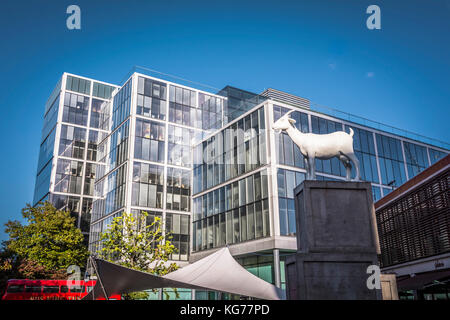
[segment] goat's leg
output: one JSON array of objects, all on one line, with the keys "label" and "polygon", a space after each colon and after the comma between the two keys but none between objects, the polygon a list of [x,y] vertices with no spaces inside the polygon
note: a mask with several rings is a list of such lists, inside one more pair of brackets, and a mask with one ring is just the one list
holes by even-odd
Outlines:
[{"label": "goat's leg", "polygon": [[352,162],[356,172],[355,179],[353,180],[357,181],[361,181],[360,170],[360,166],[359,161],[354,153],[350,153],[352,154],[346,154],[346,155],[351,161]]},{"label": "goat's leg", "polygon": [[304,161],[306,173],[306,178],[307,180],[311,180],[310,173],[309,162],[308,157],[304,157]]},{"label": "goat's leg", "polygon": [[309,166],[311,174],[310,173],[311,179],[312,180],[316,180],[315,165],[315,157],[310,157],[308,158],[309,162]]},{"label": "goat's leg", "polygon": [[341,154],[339,157],[339,159],[343,164],[346,170],[346,181],[350,181],[351,179],[351,166],[349,158],[348,159],[345,155]]}]

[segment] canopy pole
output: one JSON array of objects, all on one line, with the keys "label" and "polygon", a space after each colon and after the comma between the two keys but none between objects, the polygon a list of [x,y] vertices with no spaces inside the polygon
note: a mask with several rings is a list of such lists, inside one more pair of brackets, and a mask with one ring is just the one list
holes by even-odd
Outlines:
[{"label": "canopy pole", "polygon": [[97,269],[95,261],[92,261],[93,259],[94,258],[90,257],[91,261],[93,262],[91,262],[94,268],[101,286],[106,299],[107,300],[109,300],[109,296],[107,294],[106,290],[103,285],[102,281]]}]

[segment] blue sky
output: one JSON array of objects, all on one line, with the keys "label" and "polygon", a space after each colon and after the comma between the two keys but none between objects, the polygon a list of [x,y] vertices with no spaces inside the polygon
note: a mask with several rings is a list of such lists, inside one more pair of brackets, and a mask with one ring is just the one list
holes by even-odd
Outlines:
[{"label": "blue sky", "polygon": [[[368,1],[360,0],[330,1],[194,1],[94,0],[88,1],[41,0],[37,1],[3,0],[0,7],[0,37],[2,44],[0,52],[1,87],[0,106],[3,117],[1,132],[2,142],[0,199],[1,207],[0,222],[2,226],[9,219],[21,219],[20,209],[32,201],[44,107],[46,101],[61,74],[65,71],[118,84],[135,64],[221,88],[227,84],[258,93],[265,88],[272,87],[308,98],[314,102],[445,141],[450,141],[448,122],[450,115],[450,1],[439,0],[427,1]],[[66,28],[66,7],[75,3],[81,7],[81,30],[71,31]],[[381,7],[381,30],[367,30],[365,9],[373,3]],[[1,229],[0,239],[6,239]]]}]

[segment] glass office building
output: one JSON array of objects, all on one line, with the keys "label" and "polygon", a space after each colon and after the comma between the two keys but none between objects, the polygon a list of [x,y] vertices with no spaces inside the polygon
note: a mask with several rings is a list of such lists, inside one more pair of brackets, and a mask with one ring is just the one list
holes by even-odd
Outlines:
[{"label": "glass office building", "polygon": [[[296,129],[321,134],[344,130],[348,132],[350,127],[354,130],[354,148],[360,161],[362,179],[372,183],[373,199],[377,200],[449,153],[447,145],[417,136],[411,137],[363,124],[355,119],[317,110],[305,99],[272,89],[256,94],[228,86],[213,93],[135,72],[119,87],[111,86],[111,96],[98,97],[100,90],[94,88],[96,81],[65,74],[47,103],[34,201],[48,199],[59,206],[65,206],[78,215],[79,221],[90,222],[89,250],[96,252],[100,246],[99,237],[115,216],[125,211],[138,215],[143,211],[148,212],[148,224],[157,216],[161,217],[178,250],[171,258],[182,265],[197,260],[226,245],[241,264],[254,274],[278,286],[284,287],[284,258],[296,250],[293,188],[305,179],[304,161],[299,149],[285,133],[276,133],[270,129],[273,122],[293,108]],[[345,169],[337,159],[316,160],[317,178],[325,180],[345,180]],[[205,292],[196,292],[196,298],[215,297]],[[80,79],[75,91],[74,79]],[[52,109],[53,101],[57,104],[56,111]],[[51,126],[58,128],[51,134]],[[77,198],[78,208],[72,204]]]},{"label": "glass office building", "polygon": [[51,202],[59,209],[68,209],[76,220],[77,225],[85,236],[85,241],[88,245],[88,239],[94,194],[94,185],[97,169],[97,160],[98,144],[109,134],[109,128],[101,125],[106,108],[113,93],[117,86],[79,76],[64,73],[46,103],[44,117],[33,202],[33,205],[46,200]]}]

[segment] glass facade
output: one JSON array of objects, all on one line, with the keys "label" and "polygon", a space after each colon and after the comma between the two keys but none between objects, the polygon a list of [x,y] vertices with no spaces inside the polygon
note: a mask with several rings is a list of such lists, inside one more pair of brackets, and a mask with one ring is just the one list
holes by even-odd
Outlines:
[{"label": "glass facade", "polygon": [[[112,99],[112,106],[107,103],[96,104],[96,127],[105,128],[105,123],[110,125],[110,132],[106,138],[97,138],[97,164],[95,172],[94,193],[95,198],[92,205],[91,222],[94,236],[90,246],[91,251],[99,248],[97,233],[106,228],[102,221],[108,221],[119,212],[126,211],[139,215],[143,211],[159,214],[166,229],[172,233],[172,240],[178,250],[171,256],[173,260],[187,261],[189,255],[192,170],[192,145],[201,141],[209,124],[204,124],[203,110],[199,106],[206,108],[210,112],[221,113],[223,97],[205,94],[196,90],[175,85],[134,73],[123,87],[116,91]],[[90,189],[92,185],[90,179],[88,184],[85,180],[85,189]],[[106,112],[112,108],[112,115],[110,121]]]},{"label": "glass facade", "polygon": [[223,246],[227,244],[233,244],[265,237],[270,236],[270,228],[268,198],[268,193],[267,174],[266,169],[214,190],[193,199],[193,251],[198,251]]},{"label": "glass facade", "polygon": [[200,141],[203,135],[202,131],[175,126],[169,124],[168,131],[168,163],[171,164],[186,167],[192,167],[192,145]]},{"label": "glass facade", "polygon": [[155,165],[137,162],[134,162],[133,167],[132,199],[132,205],[141,207],[156,208],[163,208],[163,199],[164,177],[164,167]]},{"label": "glass facade", "polygon": [[[295,109],[291,116],[296,122],[294,126],[304,133],[325,134],[352,128],[354,132],[354,150],[360,162],[362,179],[372,184],[373,198],[377,200],[449,153],[446,150],[357,124],[304,108],[296,107],[239,89],[227,86],[216,95],[141,74],[134,73],[120,88],[77,76],[65,74],[46,103],[33,203],[47,198],[59,208],[67,208],[76,219],[77,224],[86,236],[90,231],[89,249],[94,253],[100,248],[99,237],[115,217],[126,211],[138,215],[145,211],[149,213],[148,224],[157,216],[161,218],[177,249],[171,260],[185,261],[201,251],[230,245],[257,250],[241,256],[238,260],[247,270],[271,283],[275,283],[272,249],[260,245],[275,237],[295,242],[296,227],[293,189],[305,179],[304,159],[299,149],[285,133],[275,133],[268,124],[278,119],[290,110]],[[345,180],[345,169],[338,159],[316,160],[317,180]],[[215,293],[198,291],[195,296],[216,297]],[[281,260],[292,251],[287,247],[280,249]],[[282,288],[285,280],[283,272],[280,277]],[[234,298],[224,294],[221,298]]]},{"label": "glass facade", "polygon": [[292,171],[279,168],[277,171],[278,199],[279,212],[280,230],[280,235],[295,235],[296,231],[295,212],[294,192],[294,188],[302,182],[305,178],[305,173]]},{"label": "glass facade", "polygon": [[139,77],[138,80],[138,86],[137,105],[136,114],[155,119],[165,120],[167,112],[166,111],[166,93],[167,87],[164,83],[157,81],[152,80],[147,78]]},{"label": "glass facade", "polygon": [[201,143],[194,147],[194,167],[193,171],[194,179],[194,194],[210,188],[255,169],[266,163],[266,134],[265,125],[264,108],[260,108],[233,123]]},{"label": "glass facade", "polygon": [[422,171],[430,165],[428,160],[427,151],[425,147],[421,146],[408,142],[404,142],[404,146],[406,161],[408,176],[413,177]]},{"label": "glass facade", "polygon": [[166,208],[170,210],[176,210],[190,212],[190,184],[191,172],[187,170],[180,169],[168,167],[167,170],[167,184],[166,197],[167,201],[166,204]]},{"label": "glass facade", "polygon": [[166,232],[170,234],[171,239],[170,240],[177,250],[172,254],[171,259],[175,260],[179,260],[186,261],[188,260],[190,238],[189,240],[190,220],[190,216],[186,214],[167,213],[165,221]]},{"label": "glass facade", "polygon": [[202,128],[202,109],[197,109],[197,92],[189,89],[173,86],[171,84],[169,92],[169,121],[175,123],[193,127]]},{"label": "glass facade", "polygon": [[84,126],[87,126],[87,122],[88,118],[90,98],[82,95],[66,92],[65,94],[62,121],[68,123]]},{"label": "glass facade", "polygon": [[135,142],[134,157],[137,159],[152,161],[157,162],[164,162],[165,154],[164,155],[165,141],[165,124],[157,122],[148,120],[136,119],[135,138]]},{"label": "glass facade", "polygon": [[97,160],[98,146],[108,133],[102,125],[104,120],[110,118],[108,108],[109,100],[115,87],[81,77],[65,74],[58,83],[47,103],[45,109],[44,120],[33,204],[36,204],[40,201],[49,200],[59,209],[67,209],[75,219],[76,224],[85,236],[85,241],[87,246],[94,198],[94,188],[97,171]]}]

